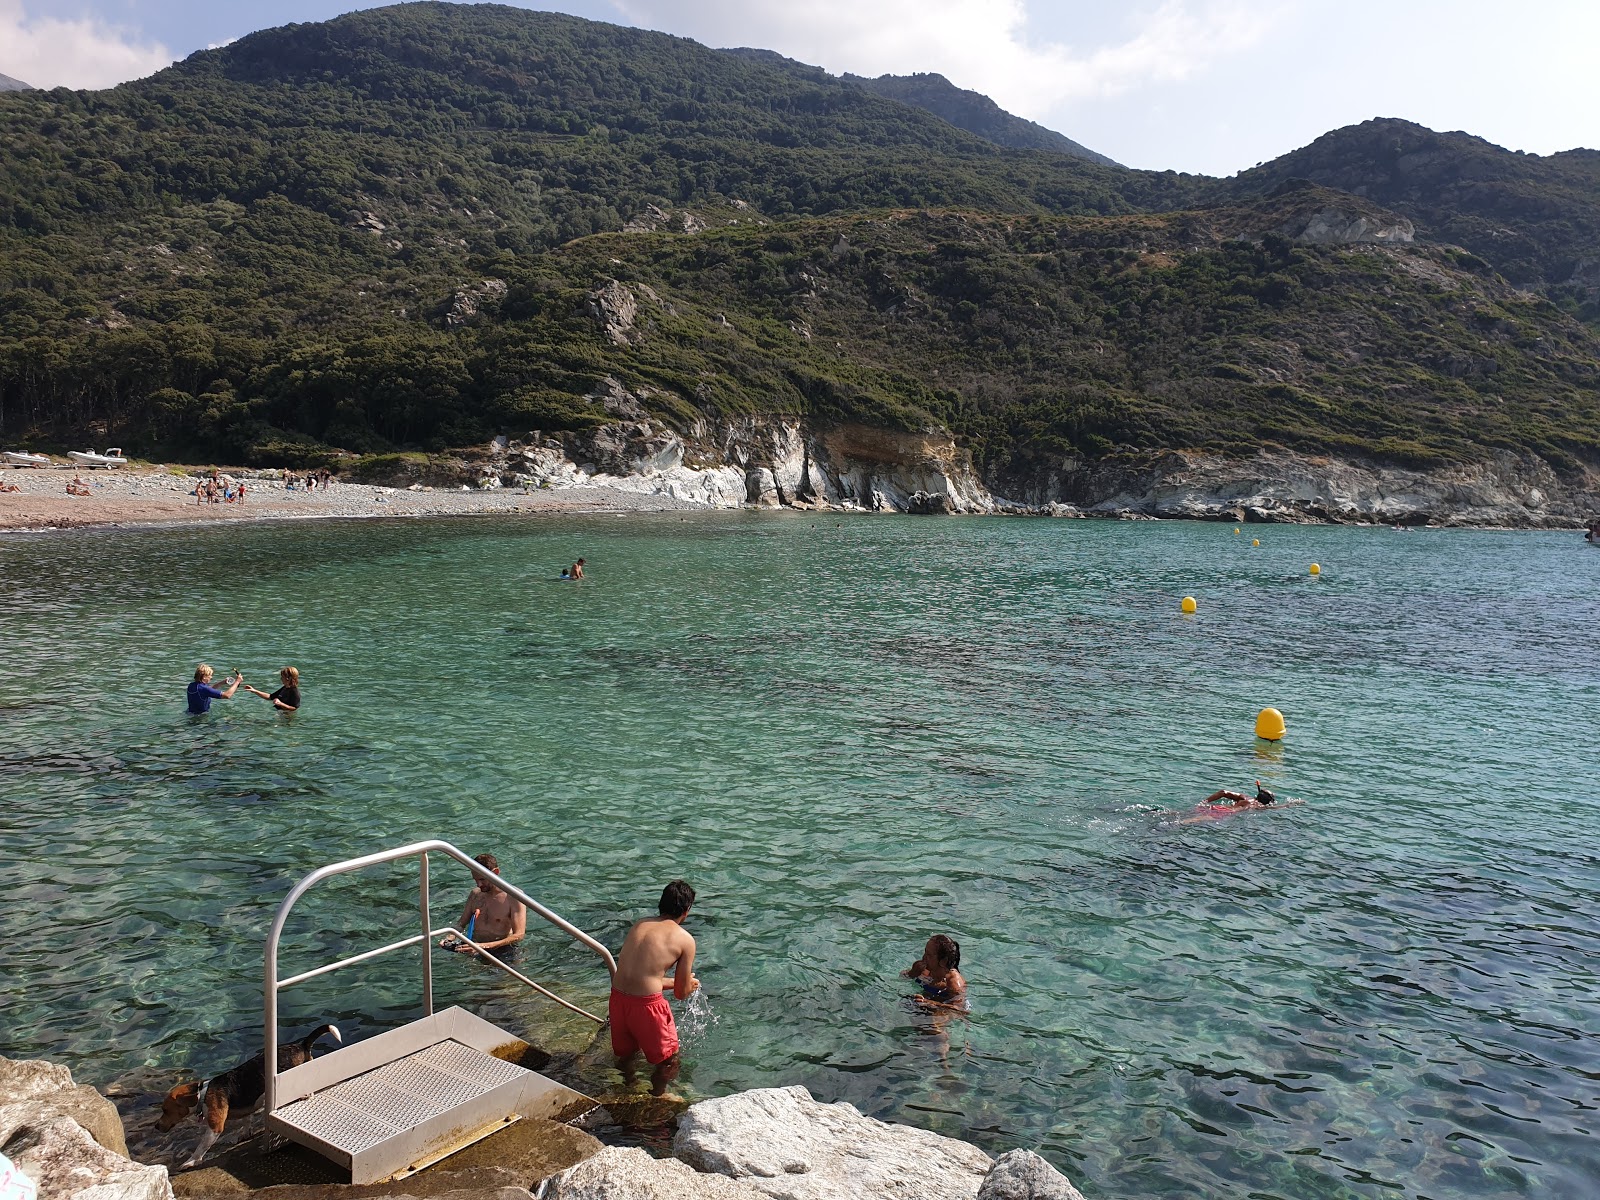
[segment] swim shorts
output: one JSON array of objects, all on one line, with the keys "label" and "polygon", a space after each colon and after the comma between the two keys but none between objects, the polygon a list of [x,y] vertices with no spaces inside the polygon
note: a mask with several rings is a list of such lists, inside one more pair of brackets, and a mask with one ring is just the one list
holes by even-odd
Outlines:
[{"label": "swim shorts", "polygon": [[659,1065],[678,1052],[679,1042],[673,1015],[664,993],[647,996],[636,996],[613,989],[610,994],[609,1011],[613,1052],[620,1059],[641,1049],[650,1065]]}]

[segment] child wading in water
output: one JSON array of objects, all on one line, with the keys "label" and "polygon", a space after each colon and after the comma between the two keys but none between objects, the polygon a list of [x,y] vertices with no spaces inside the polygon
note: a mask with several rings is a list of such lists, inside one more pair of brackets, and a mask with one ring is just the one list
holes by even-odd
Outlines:
[{"label": "child wading in water", "polygon": [[960,947],[956,941],[947,935],[937,934],[928,939],[922,957],[902,974],[912,979],[922,988],[922,995],[916,999],[924,1005],[964,1009],[966,1000],[966,984],[958,969],[960,961]]}]

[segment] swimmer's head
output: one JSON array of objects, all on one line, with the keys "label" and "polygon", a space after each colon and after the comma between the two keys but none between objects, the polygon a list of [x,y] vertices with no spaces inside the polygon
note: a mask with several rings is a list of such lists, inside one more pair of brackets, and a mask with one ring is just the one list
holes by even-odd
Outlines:
[{"label": "swimmer's head", "polygon": [[195,682],[204,682],[209,679],[214,675],[213,668],[208,664],[202,663],[197,665],[194,676]]},{"label": "swimmer's head", "polygon": [[[486,853],[474,856],[474,861],[496,875],[499,874],[498,862],[494,855]],[[495,885],[482,879],[476,879],[477,885],[490,891],[499,891]]]},{"label": "swimmer's head", "polygon": [[1268,805],[1275,803],[1276,799],[1275,794],[1264,788],[1259,780],[1256,780],[1257,792],[1255,799],[1259,804]]},{"label": "swimmer's head", "polygon": [[673,880],[664,889],[658,904],[658,910],[661,916],[680,919],[687,915],[695,899],[694,889],[683,880]]},{"label": "swimmer's head", "polygon": [[924,961],[935,959],[947,968],[954,969],[959,967],[961,955],[959,943],[947,935],[940,934],[930,937],[924,950]]},{"label": "swimmer's head", "polygon": [[298,687],[299,685],[299,673],[297,668],[290,666],[281,669],[280,674],[280,680],[284,685]]}]

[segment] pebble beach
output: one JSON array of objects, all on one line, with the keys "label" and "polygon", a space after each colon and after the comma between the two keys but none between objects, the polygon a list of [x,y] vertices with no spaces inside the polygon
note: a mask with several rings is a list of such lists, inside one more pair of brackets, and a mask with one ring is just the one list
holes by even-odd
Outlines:
[{"label": "pebble beach", "polygon": [[[239,503],[198,503],[192,491],[201,478],[200,468],[130,467],[107,471],[57,467],[0,471],[0,483],[17,485],[21,492],[0,494],[0,531],[23,532],[87,527],[161,525],[202,525],[225,521],[256,521],[325,518],[409,517],[482,514],[654,512],[703,508],[670,496],[594,484],[523,491],[509,488],[460,490],[430,489],[417,491],[354,483],[337,483],[325,490],[287,489],[282,479],[237,472],[231,476],[246,483],[246,499]],[[67,485],[77,475],[92,494],[85,496],[67,494]]]}]

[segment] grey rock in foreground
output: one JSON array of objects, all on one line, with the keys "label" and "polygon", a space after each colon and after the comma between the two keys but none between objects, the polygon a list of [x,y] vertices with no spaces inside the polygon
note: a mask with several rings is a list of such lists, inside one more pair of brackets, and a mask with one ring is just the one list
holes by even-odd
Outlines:
[{"label": "grey rock in foreground", "polygon": [[1080,1192],[1059,1172],[1038,1154],[1024,1149],[1014,1149],[998,1158],[978,1191],[977,1200],[1084,1200]]},{"label": "grey rock in foreground", "polygon": [[11,1105],[0,1109],[0,1144],[17,1167],[36,1183],[40,1200],[173,1200],[165,1167],[140,1165],[100,1145],[88,1132],[69,1117],[57,1115],[41,1120],[29,1115],[26,1105]]},{"label": "grey rock in foreground", "polygon": [[9,1114],[13,1126],[24,1123],[44,1123],[57,1114],[77,1121],[100,1145],[116,1154],[127,1155],[124,1127],[115,1106],[90,1085],[76,1085],[67,1067],[43,1060],[11,1060],[0,1057],[0,1108],[8,1109],[21,1104],[28,1108]]},{"label": "grey rock in foreground", "polygon": [[763,1193],[743,1181],[700,1173],[683,1163],[670,1159],[659,1160],[636,1148],[609,1147],[586,1161],[550,1179],[538,1194],[545,1200],[762,1200]]},{"label": "grey rock in foreground", "polygon": [[865,1116],[848,1103],[818,1103],[803,1086],[750,1091],[697,1103],[681,1116],[672,1148],[677,1157],[697,1168],[743,1180],[774,1200],[841,1200],[867,1197],[915,1197],[919,1200],[973,1200],[992,1164],[991,1157],[973,1145],[911,1127],[892,1125]]}]

